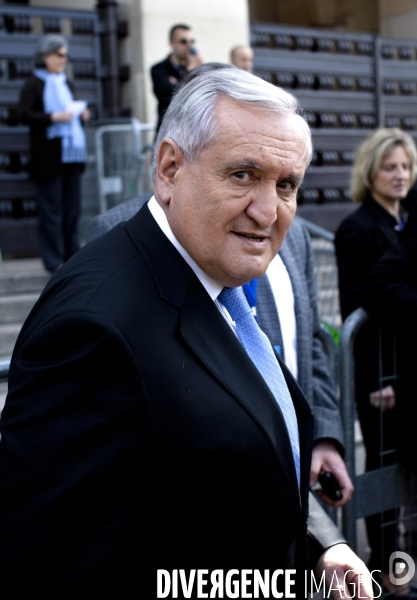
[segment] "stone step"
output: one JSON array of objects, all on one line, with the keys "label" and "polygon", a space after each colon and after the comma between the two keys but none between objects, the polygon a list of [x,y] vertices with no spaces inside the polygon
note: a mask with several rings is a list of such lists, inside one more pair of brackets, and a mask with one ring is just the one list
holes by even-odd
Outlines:
[{"label": "stone step", "polygon": [[30,293],[26,294],[8,295],[0,297],[0,325],[7,324],[23,323],[39,296],[39,293]]},{"label": "stone step", "polygon": [[50,274],[42,270],[34,270],[30,271],[15,271],[17,272],[0,271],[0,296],[32,293],[41,292],[50,278]]},{"label": "stone step", "polygon": [[17,338],[23,323],[18,324],[14,323],[8,324],[0,325],[0,358],[7,357],[11,357],[15,344]]},{"label": "stone step", "polygon": [[31,258],[27,259],[10,259],[0,262],[0,357],[10,357],[22,325],[49,279],[50,275],[44,268],[40,258]]}]

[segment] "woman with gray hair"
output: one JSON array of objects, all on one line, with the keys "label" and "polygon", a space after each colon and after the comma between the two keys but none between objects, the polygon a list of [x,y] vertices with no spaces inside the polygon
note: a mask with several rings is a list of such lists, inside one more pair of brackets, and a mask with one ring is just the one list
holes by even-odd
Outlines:
[{"label": "woman with gray hair", "polygon": [[[387,250],[396,245],[407,216],[401,205],[416,177],[417,152],[412,137],[397,128],[383,128],[377,130],[367,137],[357,150],[351,180],[351,195],[353,200],[361,204],[360,208],[343,221],[336,234],[335,245],[339,274],[339,289],[342,318],[346,319],[352,312],[363,305],[366,285],[372,270]],[[354,352],[355,360],[355,398],[366,451],[366,471],[397,463],[401,423],[398,419],[398,393],[396,388],[395,331],[389,320],[372,318],[361,328],[356,337]],[[388,576],[390,554],[398,549],[396,519],[396,509],[366,517],[368,539],[371,551],[368,569],[382,570],[382,580],[386,590],[391,592],[395,589],[401,598],[417,598],[416,592],[407,583],[400,586],[392,584]]]},{"label": "woman with gray hair", "polygon": [[70,110],[74,97],[74,87],[67,80],[64,72],[68,57],[68,43],[63,36],[54,34],[42,37],[37,44],[35,59],[37,68],[21,90],[19,116],[20,121],[30,127],[30,144],[31,154],[30,173],[36,189],[39,218],[39,240],[41,254],[46,270],[54,272],[79,249],[78,230],[78,222],[80,211],[80,178],[86,158],[86,141],[81,122],[90,119],[87,107],[77,115],[75,110]]}]

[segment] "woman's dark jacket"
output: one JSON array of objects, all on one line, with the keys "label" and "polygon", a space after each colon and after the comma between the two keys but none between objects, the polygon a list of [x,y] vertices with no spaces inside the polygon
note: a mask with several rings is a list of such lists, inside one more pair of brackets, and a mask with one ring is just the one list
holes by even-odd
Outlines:
[{"label": "woman's dark jacket", "polygon": [[417,352],[416,348],[417,334],[417,206],[414,201],[414,205],[409,206],[410,214],[404,229],[399,233],[397,243],[389,248],[372,268],[364,286],[363,304],[368,313],[385,322],[392,321],[395,329],[397,354],[398,382],[396,388],[398,392],[398,420],[401,425],[400,448],[403,461],[417,473],[417,456],[415,444],[415,436],[416,422],[413,416],[416,403],[416,391],[415,374],[417,366]]},{"label": "woman's dark jacket", "polygon": [[[396,243],[398,236],[396,219],[369,195],[358,210],[353,213],[343,221],[336,233],[335,244],[339,275],[339,290],[342,317],[344,321],[356,308],[363,307],[363,291],[371,270],[384,253]],[[369,393],[379,389],[380,363],[378,349],[382,346],[385,358],[384,363],[385,367],[383,375],[388,376],[392,368],[391,352],[392,348],[392,329],[390,325],[380,327],[380,321],[374,323],[371,319],[358,333],[355,345],[355,360],[358,371],[360,389],[367,397],[363,400],[368,402]],[[386,380],[384,386],[390,383]]]},{"label": "woman's dark jacket", "polygon": [[[31,154],[30,171],[31,178],[36,182],[41,182],[55,177],[61,172],[61,138],[47,139],[46,134],[47,127],[52,124],[50,114],[45,113],[43,101],[44,82],[33,74],[23,86],[20,97],[19,112],[19,121],[23,124],[30,126],[30,150]],[[71,83],[67,82],[71,91],[74,96],[74,89]]]},{"label": "woman's dark jacket", "polygon": [[[336,233],[335,244],[339,275],[339,291],[342,316],[344,321],[356,308],[363,307],[364,291],[365,285],[374,266],[378,261],[398,240],[397,220],[369,195],[358,210],[343,221]],[[379,441],[380,435],[378,431],[380,420],[379,409],[371,407],[369,394],[389,385],[396,390],[395,335],[392,320],[388,319],[371,318],[361,327],[356,336],[354,349],[355,367],[355,397],[367,452],[367,469],[379,467]],[[397,446],[395,419],[397,409],[384,413],[384,449],[390,449]]]}]

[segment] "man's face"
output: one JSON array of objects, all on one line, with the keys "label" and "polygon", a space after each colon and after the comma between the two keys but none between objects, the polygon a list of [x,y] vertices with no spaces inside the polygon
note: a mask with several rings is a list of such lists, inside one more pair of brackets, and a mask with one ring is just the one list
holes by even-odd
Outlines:
[{"label": "man's face", "polygon": [[253,63],[253,50],[248,47],[240,47],[234,51],[232,63],[237,67],[245,71],[250,72],[252,71]]},{"label": "man's face", "polygon": [[185,29],[179,28],[174,31],[172,39],[170,43],[174,55],[179,61],[183,61],[189,55],[189,51],[191,47],[195,45],[195,36],[193,31]]},{"label": "man's face", "polygon": [[229,98],[218,101],[217,112],[219,119],[219,134],[208,147],[202,150],[197,163],[189,162],[173,140],[160,144],[160,165],[164,164],[164,149],[168,154],[175,147],[176,157],[165,180],[164,198],[157,194],[175,236],[203,271],[224,286],[238,286],[263,274],[278,251],[291,224],[296,208],[296,193],[304,175],[308,153],[308,146],[301,118],[295,115],[282,117],[256,108],[247,108]]}]

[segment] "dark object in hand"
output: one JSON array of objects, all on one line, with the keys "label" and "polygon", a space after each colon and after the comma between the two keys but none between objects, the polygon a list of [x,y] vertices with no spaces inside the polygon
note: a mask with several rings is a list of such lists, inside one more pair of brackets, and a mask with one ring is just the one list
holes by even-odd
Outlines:
[{"label": "dark object in hand", "polygon": [[327,496],[333,500],[337,501],[342,499],[343,495],[341,489],[337,480],[331,472],[323,472],[319,475],[318,480],[322,488],[322,492]]}]

